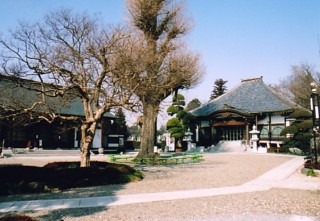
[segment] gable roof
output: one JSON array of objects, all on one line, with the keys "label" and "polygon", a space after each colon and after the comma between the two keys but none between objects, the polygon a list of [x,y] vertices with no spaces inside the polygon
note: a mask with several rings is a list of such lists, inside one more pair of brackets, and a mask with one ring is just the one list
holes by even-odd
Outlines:
[{"label": "gable roof", "polygon": [[225,94],[222,95],[215,99],[208,102],[196,109],[191,112],[193,115],[198,117],[203,116],[208,116],[216,112],[223,110],[230,109],[249,114],[261,113],[290,111],[299,105],[288,101],[281,97],[273,90],[263,82],[262,77],[259,78],[255,78],[243,80],[240,84]]}]

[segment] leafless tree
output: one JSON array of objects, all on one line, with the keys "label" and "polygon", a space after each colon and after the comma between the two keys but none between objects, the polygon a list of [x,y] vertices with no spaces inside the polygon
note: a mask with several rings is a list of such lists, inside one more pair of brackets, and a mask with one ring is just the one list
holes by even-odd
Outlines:
[{"label": "leafless tree", "polygon": [[[70,107],[70,103],[75,96],[70,96],[70,94],[62,96],[51,96],[41,92],[42,88],[41,83],[36,81],[30,80],[12,76],[8,76],[1,74],[0,89],[0,119],[10,119],[11,125],[16,126],[28,126],[32,124],[37,123],[43,120],[50,122],[54,121],[55,117],[53,116],[57,115],[57,110]],[[54,91],[50,84],[46,85],[46,91],[50,90]]]},{"label": "leafless tree", "polygon": [[154,155],[155,124],[160,104],[162,101],[178,89],[189,88],[200,81],[202,74],[199,56],[187,49],[186,44],[183,44],[181,37],[187,34],[190,28],[191,20],[183,16],[184,8],[182,3],[178,4],[171,0],[127,0],[127,4],[129,19],[129,25],[131,36],[131,46],[124,49],[120,61],[123,62],[120,66],[125,69],[124,73],[134,73],[136,77],[132,80],[131,85],[137,86],[136,94],[139,98],[142,104],[143,118],[141,149],[138,157],[150,156]]},{"label": "leafless tree", "polygon": [[[49,122],[56,118],[62,118],[66,120],[77,120],[81,122],[81,166],[86,167],[90,165],[90,145],[93,140],[97,125],[104,114],[109,110],[115,107],[121,106],[129,108],[135,105],[132,95],[136,87],[123,87],[131,81],[129,74],[117,72],[117,53],[118,49],[125,46],[128,36],[121,28],[109,28],[101,24],[99,19],[84,13],[77,14],[67,9],[61,9],[47,14],[42,21],[32,24],[20,23],[15,31],[10,32],[9,40],[0,39],[0,44],[4,49],[1,54],[3,73],[34,80],[38,85],[26,84],[19,85],[37,91],[39,99],[24,106],[24,112],[30,112],[41,107],[47,114],[40,116]],[[50,98],[57,98],[64,100],[68,98],[82,100],[85,118],[78,118],[58,115],[51,105]]]},{"label": "leafless tree", "polygon": [[318,84],[320,83],[320,73],[316,72],[312,66],[308,64],[302,64],[300,65],[293,65],[291,70],[292,70],[290,75],[280,82],[280,84],[275,86],[275,90],[283,94],[287,97],[292,99],[296,103],[306,108],[310,109],[310,100],[311,88],[310,83],[314,82]]}]

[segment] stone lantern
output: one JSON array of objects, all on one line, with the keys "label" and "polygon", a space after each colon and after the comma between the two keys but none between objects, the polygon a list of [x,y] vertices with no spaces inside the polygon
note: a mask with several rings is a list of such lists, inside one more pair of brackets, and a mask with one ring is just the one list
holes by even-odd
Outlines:
[{"label": "stone lantern", "polygon": [[253,125],[253,131],[252,129],[249,133],[251,134],[251,139],[253,151],[257,151],[258,144],[257,146],[257,144],[259,140],[258,135],[258,134],[261,132],[257,130],[255,125]]},{"label": "stone lantern", "polygon": [[190,130],[190,128],[188,128],[188,131],[184,134],[185,136],[183,140],[187,142],[188,143],[187,147],[188,145],[188,151],[191,151],[192,149],[192,142],[191,144],[192,140],[192,136],[193,134]]}]

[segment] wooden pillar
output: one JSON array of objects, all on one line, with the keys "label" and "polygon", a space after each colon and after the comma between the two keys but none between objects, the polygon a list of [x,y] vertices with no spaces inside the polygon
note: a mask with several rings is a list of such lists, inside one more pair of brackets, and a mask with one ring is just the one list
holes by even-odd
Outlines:
[{"label": "wooden pillar", "polygon": [[74,141],[73,139],[74,143],[74,148],[78,148],[78,142],[77,138],[78,128],[74,128]]},{"label": "wooden pillar", "polygon": [[249,123],[247,123],[246,126],[246,140],[248,146],[249,144]]},{"label": "wooden pillar", "polygon": [[268,127],[268,131],[269,129],[268,133],[269,143],[271,147],[272,134],[271,121],[271,113],[268,114],[269,118],[269,119],[268,123],[269,121]]},{"label": "wooden pillar", "polygon": [[258,129],[258,117],[259,116],[255,115],[255,124]]}]

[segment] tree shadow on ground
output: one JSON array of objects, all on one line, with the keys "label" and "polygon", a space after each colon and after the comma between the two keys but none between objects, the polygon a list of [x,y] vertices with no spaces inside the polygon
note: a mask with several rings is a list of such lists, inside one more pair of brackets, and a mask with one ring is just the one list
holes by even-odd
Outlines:
[{"label": "tree shadow on ground", "polygon": [[[112,168],[107,170],[106,171],[106,164],[98,162],[96,168],[98,169],[87,169],[79,171],[76,169],[68,167],[65,172],[60,173],[64,165],[60,162],[50,166],[51,170],[46,170],[34,173],[32,173],[40,168],[18,165],[11,166],[5,165],[0,166],[3,172],[7,169],[11,173],[2,173],[5,174],[11,174],[11,176],[6,176],[6,179],[0,179],[3,181],[2,186],[4,189],[0,198],[0,202],[26,201],[26,204],[33,203],[30,201],[64,199],[74,199],[104,196],[112,197],[112,201],[118,198],[114,195],[118,190],[122,189],[124,185],[131,181],[136,181],[144,177],[139,171],[138,171],[126,165],[120,164],[111,164]],[[108,201],[105,201],[105,205],[101,204],[96,207],[70,208],[66,209],[48,210],[45,209],[39,216],[37,211],[20,211],[8,212],[0,215],[3,216],[10,214],[25,214],[43,220],[63,220],[63,217],[80,217],[86,215],[90,215],[105,210],[108,205]],[[41,188],[35,189],[36,192],[30,193],[30,189],[25,189],[30,183],[34,183],[37,182],[46,182],[47,185],[59,184],[63,184],[61,189],[56,192],[51,192],[43,193]],[[5,191],[5,187],[11,191],[17,190],[19,194],[13,194],[8,191]],[[13,188],[9,185],[14,185],[15,182],[21,185]],[[53,169],[58,165],[60,167],[53,173]],[[50,172],[49,179],[43,179],[48,177],[48,172]],[[19,170],[18,174],[13,172],[18,170]],[[44,178],[39,181],[39,177]],[[73,189],[72,184],[76,184]],[[107,166],[110,167],[110,162]],[[58,171],[58,174],[53,174]],[[23,185],[21,184],[23,180]]]},{"label": "tree shadow on ground", "polygon": [[133,181],[141,180],[143,176],[141,173],[128,165],[94,161],[90,167],[84,168],[80,167],[80,162],[58,162],[50,163],[42,167],[16,165],[4,165],[0,166],[0,174],[7,174],[4,176],[0,177],[0,196],[6,196],[14,194],[20,194],[41,193],[61,191],[74,188],[89,187],[112,184],[118,184],[127,183]]},{"label": "tree shadow on ground", "polygon": [[[96,213],[98,213],[107,210],[107,204],[106,206],[100,207],[93,207],[79,208],[61,209],[49,211],[47,214],[43,215],[36,216],[36,219],[39,219],[47,221],[62,221],[66,218],[72,217],[73,218],[80,218],[80,217],[93,215]],[[105,217],[104,220],[107,220],[107,217]]]}]

